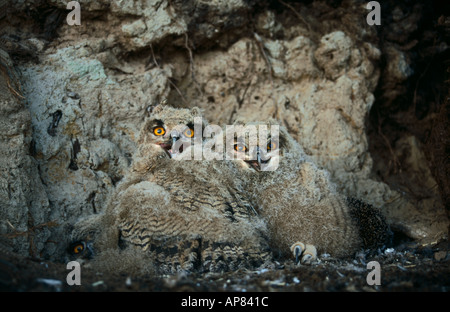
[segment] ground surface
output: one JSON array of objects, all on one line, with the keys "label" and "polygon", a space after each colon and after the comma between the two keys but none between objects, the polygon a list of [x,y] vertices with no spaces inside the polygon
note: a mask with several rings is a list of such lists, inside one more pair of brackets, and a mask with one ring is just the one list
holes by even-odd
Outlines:
[{"label": "ground surface", "polygon": [[[182,274],[170,276],[146,277],[106,276],[81,267],[81,286],[69,286],[66,282],[66,276],[72,270],[67,270],[64,264],[34,261],[33,259],[19,259],[11,255],[0,257],[0,291],[46,291],[67,292],[90,291],[102,292],[107,291],[118,291],[191,292],[293,292],[302,291],[325,292],[333,291],[346,292],[399,292],[448,292],[450,288],[450,255],[448,242],[442,242],[433,246],[416,246],[412,244],[387,250],[377,255],[371,256],[362,254],[353,259],[344,260],[322,257],[319,262],[308,266],[298,266],[289,261],[284,261],[276,264],[276,268],[251,271],[241,271],[210,274]],[[369,261],[377,261],[380,265],[380,286],[368,285],[366,276],[374,270],[366,268]]]}]

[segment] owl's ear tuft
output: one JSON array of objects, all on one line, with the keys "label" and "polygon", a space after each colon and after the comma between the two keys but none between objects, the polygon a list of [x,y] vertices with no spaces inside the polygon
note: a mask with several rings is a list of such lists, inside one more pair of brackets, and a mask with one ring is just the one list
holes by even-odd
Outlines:
[{"label": "owl's ear tuft", "polygon": [[191,109],[191,113],[195,116],[202,117],[203,113],[203,109],[202,109],[198,107],[194,107]]},{"label": "owl's ear tuft", "polygon": [[155,114],[157,114],[161,112],[166,106],[167,100],[165,99],[160,102],[156,104],[151,104],[153,105],[148,106],[147,110],[148,114],[149,117]]}]

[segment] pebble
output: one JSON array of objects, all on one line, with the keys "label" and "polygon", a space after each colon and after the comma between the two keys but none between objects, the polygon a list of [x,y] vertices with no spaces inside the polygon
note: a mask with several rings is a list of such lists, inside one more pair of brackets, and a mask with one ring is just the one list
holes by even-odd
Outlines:
[{"label": "pebble", "polygon": [[73,99],[79,99],[80,97],[78,93],[74,92],[68,92],[67,95],[68,96]]},{"label": "pebble", "polygon": [[104,281],[100,280],[102,281],[99,281],[92,283],[92,287],[97,287],[104,284]]},{"label": "pebble", "polygon": [[434,259],[438,261],[444,260],[445,259],[447,255],[447,251],[439,251],[434,253]]}]

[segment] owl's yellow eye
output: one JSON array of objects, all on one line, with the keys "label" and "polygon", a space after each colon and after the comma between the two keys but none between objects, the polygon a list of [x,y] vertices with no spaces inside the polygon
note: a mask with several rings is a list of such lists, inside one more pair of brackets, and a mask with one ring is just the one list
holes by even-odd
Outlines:
[{"label": "owl's yellow eye", "polygon": [[160,127],[156,127],[153,129],[153,133],[157,136],[161,136],[165,134],[165,130],[164,128],[159,126]]},{"label": "owl's yellow eye", "polygon": [[183,133],[185,137],[192,138],[194,135],[194,130],[189,128],[187,128]]},{"label": "owl's yellow eye", "polygon": [[267,150],[269,151],[274,150],[278,147],[276,143],[274,142],[269,142],[267,146]]},{"label": "owl's yellow eye", "polygon": [[235,144],[234,147],[235,151],[240,152],[245,152],[247,151],[247,147],[243,144],[237,143],[239,144]]},{"label": "owl's yellow eye", "polygon": [[78,254],[82,252],[83,252],[84,248],[84,244],[80,243],[78,244],[76,244],[73,248],[73,250],[72,250],[74,254]]}]

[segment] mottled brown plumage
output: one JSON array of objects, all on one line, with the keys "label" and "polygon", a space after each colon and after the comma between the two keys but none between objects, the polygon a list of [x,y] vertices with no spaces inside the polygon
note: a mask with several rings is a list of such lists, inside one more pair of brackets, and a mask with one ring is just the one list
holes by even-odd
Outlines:
[{"label": "mottled brown plumage", "polygon": [[[181,271],[222,271],[259,266],[271,258],[267,245],[265,224],[255,215],[252,208],[233,182],[234,177],[232,168],[222,161],[190,160],[179,160],[183,154],[192,152],[188,143],[181,152],[174,150],[172,130],[182,133],[186,130],[186,125],[193,126],[193,117],[198,116],[199,110],[176,109],[168,107],[157,107],[143,125],[139,139],[139,147],[130,170],[118,187],[109,204],[104,215],[93,223],[102,223],[103,230],[98,234],[92,236],[99,238],[93,248],[102,250],[114,248],[136,248],[146,253],[150,263],[163,273],[171,273]],[[73,239],[78,240],[84,237],[78,233],[88,233],[90,230],[76,230]],[[77,228],[100,228],[90,225],[89,221],[82,221]],[[162,135],[155,135],[160,127],[164,128]],[[108,235],[103,234],[109,231]]]},{"label": "mottled brown plumage", "polygon": [[[319,253],[328,253],[336,257],[343,257],[352,255],[361,248],[381,245],[385,240],[388,228],[381,215],[375,208],[352,200],[347,203],[345,197],[337,193],[327,171],[316,166],[304,153],[301,147],[289,134],[284,127],[280,127],[279,138],[275,138],[278,151],[264,151],[266,147],[260,146],[261,156],[265,161],[258,164],[254,161],[246,160],[236,162],[241,169],[242,178],[247,182],[248,194],[261,216],[267,223],[271,245],[274,250],[285,256],[292,252],[297,256],[301,256],[302,262],[309,262],[316,258],[315,247]],[[275,171],[263,171],[265,167],[270,169],[271,163],[278,161]],[[255,152],[250,150],[249,156]]]}]

